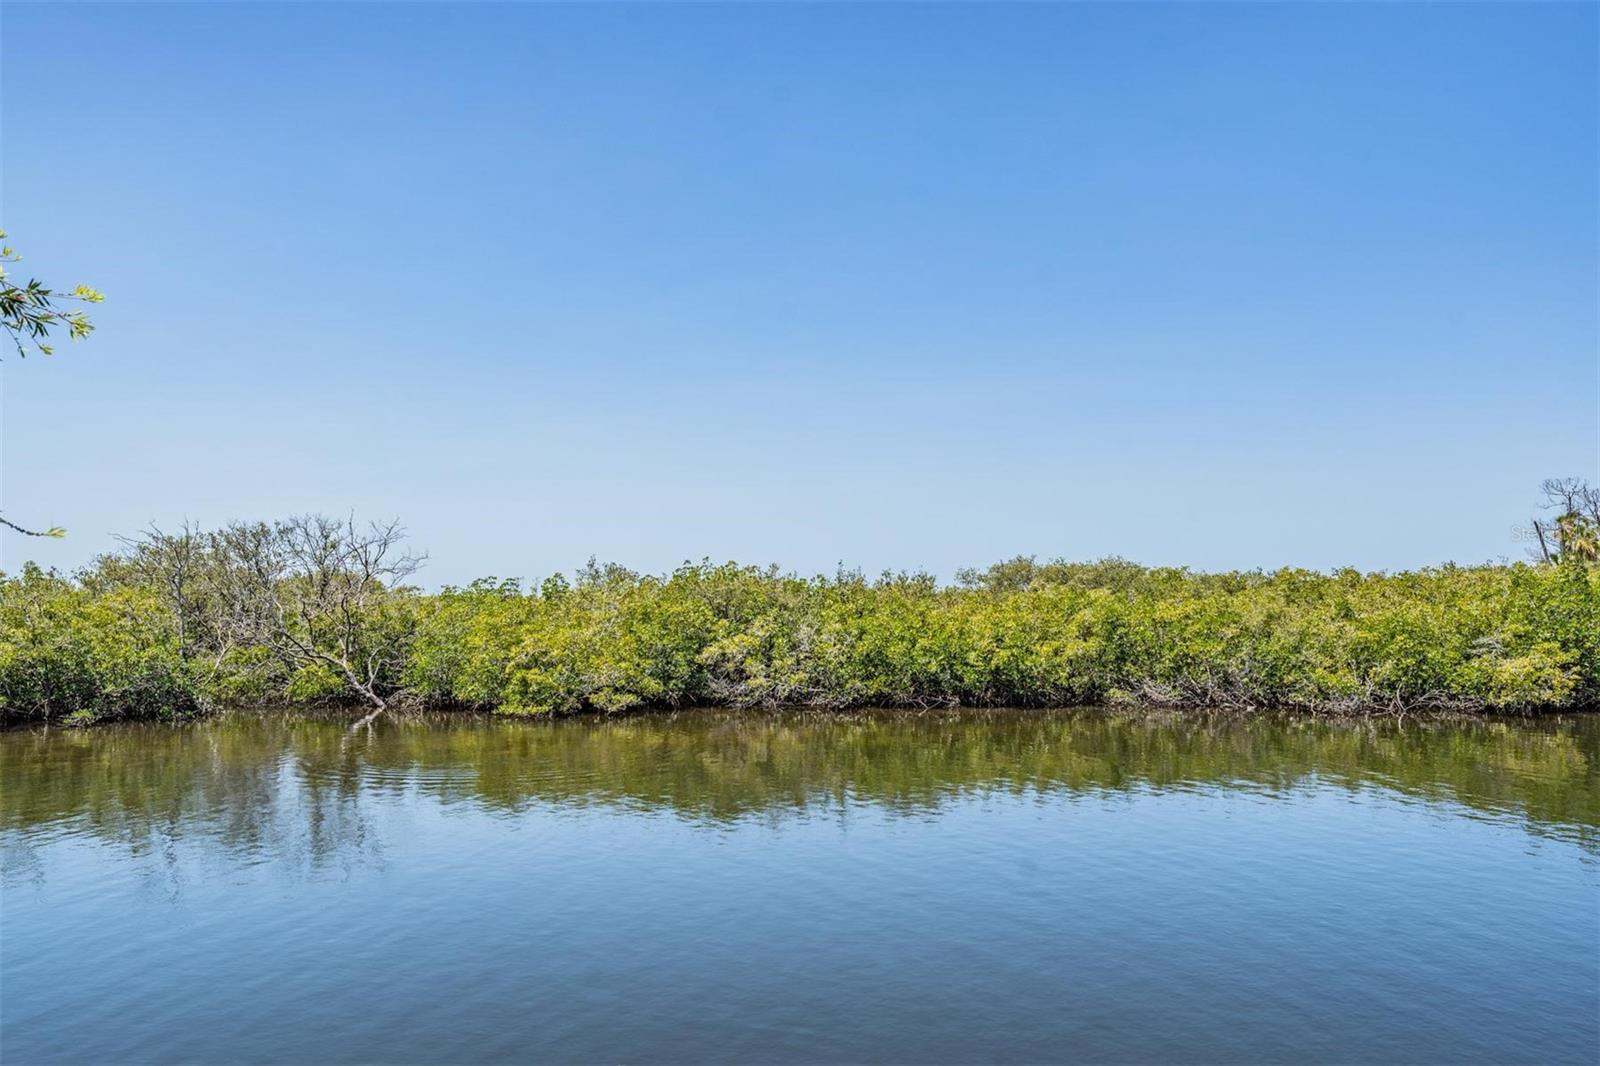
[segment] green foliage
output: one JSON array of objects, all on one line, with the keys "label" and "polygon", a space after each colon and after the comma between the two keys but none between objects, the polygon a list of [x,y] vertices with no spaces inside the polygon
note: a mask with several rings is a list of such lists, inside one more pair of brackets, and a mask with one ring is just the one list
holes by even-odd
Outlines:
[{"label": "green foliage", "polygon": [[854,574],[806,580],[733,564],[686,566],[664,579],[591,566],[571,586],[557,582],[527,596],[501,586],[446,593],[420,626],[407,684],[432,698],[515,711],[600,711],[695,704],[856,706],[1039,705],[1118,701],[1237,707],[1281,706],[1333,710],[1440,708],[1506,710],[1595,704],[1600,696],[1600,576],[1584,566],[1448,568],[1396,575],[1305,572],[1196,575],[1114,562],[1057,569],[1056,575],[949,590],[920,575],[892,575],[871,583]]},{"label": "green foliage", "polygon": [[[103,295],[89,286],[80,285],[68,292],[51,289],[34,278],[20,284],[12,282],[7,265],[21,261],[21,257],[11,246],[0,246],[0,326],[8,332],[19,357],[26,357],[28,343],[43,355],[53,354],[53,347],[47,342],[53,332],[64,329],[70,339],[76,341],[89,336],[94,327],[86,312],[80,309],[64,309],[58,305],[60,301],[98,303],[103,301]],[[0,229],[0,242],[7,234]]]},{"label": "green foliage", "polygon": [[[525,591],[517,582],[488,580],[430,596],[403,590],[362,601],[348,625],[359,637],[352,654],[388,664],[382,689],[432,706],[461,706],[523,714],[602,712],[715,704],[739,706],[1034,706],[1121,702],[1244,708],[1286,707],[1334,711],[1441,709],[1503,711],[1600,706],[1600,570],[1570,558],[1558,565],[1453,567],[1394,574],[1292,570],[1214,574],[1143,568],[1117,559],[1093,564],[1004,564],[944,588],[924,574],[888,574],[874,581],[852,572],[806,579],[752,566],[695,564],[658,577],[596,564]],[[122,557],[71,580],[30,570],[0,583],[0,714],[9,719],[179,712],[213,702],[349,699],[347,681],[326,663],[292,662],[254,645],[216,647],[194,637],[198,623],[185,621],[186,645],[177,636],[179,612]],[[203,617],[203,596],[192,593],[184,605]]]},{"label": "green foliage", "polygon": [[21,719],[66,720],[78,724],[119,717],[175,717],[191,714],[203,705],[197,679],[180,657],[171,618],[153,589],[124,587],[97,595],[79,584],[29,564],[18,578],[0,578],[0,721]]}]

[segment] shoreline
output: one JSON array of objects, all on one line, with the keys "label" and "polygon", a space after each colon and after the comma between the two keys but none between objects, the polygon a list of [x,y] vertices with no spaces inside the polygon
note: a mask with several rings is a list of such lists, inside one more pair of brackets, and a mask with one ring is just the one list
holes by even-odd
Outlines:
[{"label": "shoreline", "polygon": [[[967,704],[923,706],[869,705],[838,707],[810,704],[777,704],[745,707],[712,703],[670,707],[633,707],[622,710],[521,713],[460,706],[395,705],[369,723],[372,727],[388,723],[498,722],[555,723],[670,720],[685,716],[756,720],[886,720],[929,719],[976,720],[1015,716],[1093,716],[1162,719],[1348,722],[1549,722],[1600,715],[1600,706],[1547,707],[1513,711],[1441,707],[1394,708],[1374,706],[1339,708],[1274,705],[1257,707],[1142,702],[1041,705]],[[189,714],[74,719],[71,715],[51,719],[29,718],[0,722],[0,734],[43,729],[91,730],[120,725],[192,725],[230,717],[254,716],[335,722],[353,727],[367,716],[369,709],[354,701],[347,703],[300,704],[281,702],[231,704]]]}]

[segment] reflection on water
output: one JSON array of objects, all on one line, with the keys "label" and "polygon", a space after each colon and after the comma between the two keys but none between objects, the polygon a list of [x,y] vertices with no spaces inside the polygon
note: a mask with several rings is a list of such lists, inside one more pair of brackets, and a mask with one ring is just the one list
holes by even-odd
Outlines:
[{"label": "reflection on water", "polygon": [[1600,981],[1600,718],[1342,722],[1303,717],[1024,711],[771,715],[710,712],[548,722],[440,714],[391,721],[352,735],[341,718],[243,711],[200,723],[0,732],[1,1025],[7,1062],[246,1061],[1061,1061],[1593,1062],[1600,1036],[1594,1005]]},{"label": "reflection on water", "polygon": [[1052,794],[1207,788],[1285,790],[1312,783],[1354,789],[1369,787],[1523,822],[1529,830],[1600,847],[1600,717],[1340,721],[1307,717],[1112,713],[1090,710],[771,715],[707,711],[608,719],[534,721],[462,715],[413,715],[352,736],[339,718],[243,711],[191,725],[124,725],[91,730],[39,729],[0,733],[0,829],[22,829],[67,821],[133,847],[152,847],[161,833],[205,833],[246,850],[301,848],[317,858],[363,843],[359,799],[414,794],[444,804],[476,803],[492,811],[518,812],[533,804],[609,804],[636,810],[659,809],[704,824],[867,803],[892,812],[927,812],[956,797],[993,792]]}]

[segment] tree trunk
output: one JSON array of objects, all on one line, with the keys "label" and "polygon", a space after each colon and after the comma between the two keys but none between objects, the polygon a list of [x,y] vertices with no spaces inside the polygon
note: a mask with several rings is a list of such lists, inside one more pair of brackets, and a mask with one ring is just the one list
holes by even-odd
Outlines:
[{"label": "tree trunk", "polygon": [[356,730],[369,725],[387,709],[387,703],[372,688],[370,684],[362,683],[348,666],[344,666],[348,682],[373,706],[373,710],[352,725],[351,732]]}]

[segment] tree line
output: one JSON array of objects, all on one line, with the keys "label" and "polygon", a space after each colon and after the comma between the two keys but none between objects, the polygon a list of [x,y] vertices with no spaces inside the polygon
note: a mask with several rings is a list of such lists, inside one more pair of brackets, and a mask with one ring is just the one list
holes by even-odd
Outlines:
[{"label": "tree line", "polygon": [[1355,712],[1436,709],[1501,712],[1600,706],[1600,581],[1585,518],[1563,510],[1543,551],[1530,562],[1385,573],[1299,570],[1200,573],[1110,559],[1088,564],[1020,558],[961,574],[952,586],[921,573],[796,575],[769,568],[701,562],[658,576],[598,563],[531,585],[491,578],[429,594],[410,584],[420,563],[397,526],[311,516],[211,529],[149,530],[75,575],[34,568],[0,579],[0,719],[85,722],[118,717],[171,717],[235,704],[344,702],[362,707],[356,720],[365,724],[396,705],[470,708],[520,714],[560,714],[703,705],[853,707],[1024,706],[1116,703]]}]

